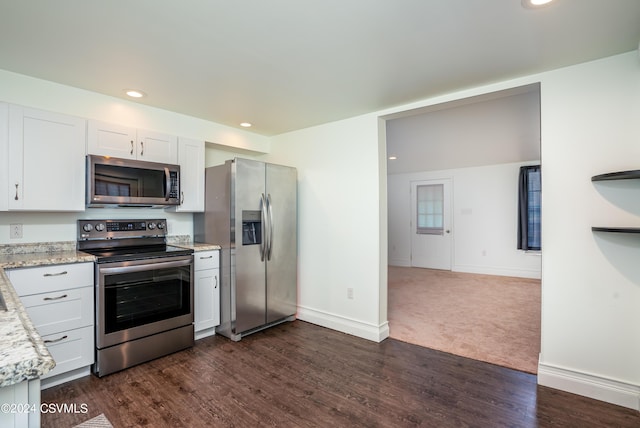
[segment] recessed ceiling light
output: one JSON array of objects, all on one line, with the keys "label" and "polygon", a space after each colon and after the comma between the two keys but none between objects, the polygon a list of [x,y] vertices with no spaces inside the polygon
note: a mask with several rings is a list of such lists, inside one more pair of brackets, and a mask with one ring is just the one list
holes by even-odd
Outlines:
[{"label": "recessed ceiling light", "polygon": [[252,126],[252,124],[247,122],[244,122],[240,123],[240,126],[243,127],[248,128]]},{"label": "recessed ceiling light", "polygon": [[389,156],[388,159],[391,160],[395,160],[398,158],[395,156]]},{"label": "recessed ceiling light", "polygon": [[549,5],[554,0],[522,0],[522,4],[524,8],[532,9],[539,8],[543,6]]},{"label": "recessed ceiling light", "polygon": [[125,92],[126,95],[133,98],[141,98],[146,96],[147,95],[143,92],[139,90],[133,89],[126,89]]}]

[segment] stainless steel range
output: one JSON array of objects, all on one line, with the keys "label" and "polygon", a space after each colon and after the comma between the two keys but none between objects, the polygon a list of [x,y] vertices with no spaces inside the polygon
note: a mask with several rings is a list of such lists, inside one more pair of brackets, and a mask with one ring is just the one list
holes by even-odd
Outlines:
[{"label": "stainless steel range", "polygon": [[93,367],[93,373],[100,377],[194,345],[193,315],[193,250],[166,245],[166,219],[149,220],[78,220],[78,250],[95,255],[97,259],[95,265],[96,361]]}]

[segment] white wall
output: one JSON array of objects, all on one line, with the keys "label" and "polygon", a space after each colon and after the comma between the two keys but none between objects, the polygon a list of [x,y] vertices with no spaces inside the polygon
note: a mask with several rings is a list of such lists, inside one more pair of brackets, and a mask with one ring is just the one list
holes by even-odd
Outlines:
[{"label": "white wall", "polygon": [[[541,108],[543,184],[542,348],[538,378],[540,383],[634,408],[640,409],[640,272],[638,266],[640,243],[638,237],[599,235],[589,230],[594,224],[640,225],[638,201],[639,184],[623,184],[613,189],[593,185],[589,178],[596,173],[639,168],[640,67],[636,51],[625,54],[550,72],[538,74],[448,94],[374,114],[382,118],[408,110],[534,83],[541,82]],[[386,292],[386,277],[379,268],[387,265],[385,220],[378,204],[386,204],[387,190],[379,174],[387,174],[383,166],[386,153],[380,142],[383,138],[374,117],[368,115],[273,137],[272,142],[273,155],[300,168],[300,299],[302,317],[346,331],[351,327],[350,321],[373,328],[386,322],[384,309],[374,312],[369,305],[387,305],[380,293]],[[347,301],[345,288],[354,286],[356,299]]]},{"label": "white wall", "polygon": [[262,160],[265,153],[256,152],[256,151],[241,150],[230,148],[221,148],[221,146],[210,144],[206,144],[205,149],[205,168],[223,164],[227,161],[237,157],[258,160]]},{"label": "white wall", "polygon": [[410,222],[413,216],[409,191],[412,181],[450,178],[452,183],[453,250],[452,271],[534,278],[541,278],[541,260],[539,255],[524,252],[516,249],[517,242],[517,213],[518,190],[517,182],[520,165],[536,163],[526,163],[514,163],[405,174],[393,174],[388,176],[389,244],[389,265],[411,266],[411,229]]},{"label": "white wall", "polygon": [[539,380],[543,384],[555,386],[640,409],[640,236],[618,235],[591,232],[591,226],[640,226],[640,180],[621,183],[591,183],[591,176],[602,173],[640,168],[640,62],[636,52],[546,73],[543,79],[541,105],[542,137],[543,279],[542,334]]},{"label": "white wall", "polygon": [[[205,140],[216,145],[214,159],[233,158],[235,151],[242,153],[258,153],[270,150],[270,142],[268,138],[203,120],[164,110],[149,107],[142,104],[119,99],[26,76],[0,70],[0,101],[12,103],[87,118],[91,118],[134,127],[168,133],[179,136]],[[193,235],[193,216],[189,213],[173,213],[158,209],[111,209],[89,208],[85,212],[75,213],[30,213],[0,212],[0,244],[64,241],[73,241],[77,239],[76,220],[82,218],[166,218],[171,235]],[[23,223],[23,239],[9,239],[9,226],[13,223]],[[207,155],[212,150],[208,144]]]},{"label": "white wall", "polygon": [[[379,168],[378,120],[376,115],[368,115],[277,136],[272,139],[272,151],[266,158],[272,162],[296,166],[298,170],[299,216],[299,318],[305,320],[374,340],[380,340],[388,336],[385,309],[384,320],[380,318],[380,265],[386,266],[386,261],[380,261],[380,206],[379,179],[381,172]],[[353,288],[353,300],[347,298],[347,288]]]}]

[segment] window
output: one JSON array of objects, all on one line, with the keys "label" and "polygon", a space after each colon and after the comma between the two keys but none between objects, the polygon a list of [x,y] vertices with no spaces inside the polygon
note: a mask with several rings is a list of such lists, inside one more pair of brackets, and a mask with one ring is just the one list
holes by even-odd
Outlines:
[{"label": "window", "polygon": [[527,250],[541,250],[541,169],[539,164],[534,166],[524,166],[520,168],[519,181],[518,228],[518,249]]},{"label": "window", "polygon": [[433,184],[431,185],[419,185],[416,187],[417,203],[416,205],[417,209],[416,234],[422,234],[443,235],[443,224],[444,188],[443,184]]}]

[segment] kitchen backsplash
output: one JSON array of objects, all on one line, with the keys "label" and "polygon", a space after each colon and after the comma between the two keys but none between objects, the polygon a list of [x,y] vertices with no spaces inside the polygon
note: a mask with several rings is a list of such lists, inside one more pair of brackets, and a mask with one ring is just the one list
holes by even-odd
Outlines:
[{"label": "kitchen backsplash", "polygon": [[[57,242],[23,243],[9,244],[0,244],[0,256],[7,255],[27,254],[36,253],[49,253],[65,251],[76,251],[76,241],[59,241]],[[167,236],[167,243],[175,245],[189,245],[193,243],[190,235],[175,235],[173,236]]]},{"label": "kitchen backsplash", "polygon": [[76,251],[76,241],[60,241],[58,242],[25,243],[9,244],[0,244],[0,255],[10,255],[36,253],[47,253],[65,251]]},{"label": "kitchen backsplash", "polygon": [[[77,236],[77,219],[95,219],[106,218],[113,219],[166,218],[169,235],[189,235],[193,233],[193,215],[189,213],[174,213],[157,209],[129,208],[108,209],[89,208],[85,211],[65,213],[53,212],[0,212],[0,245],[52,242],[64,242],[69,241],[75,243]],[[22,238],[13,240],[10,236],[10,226],[17,223],[22,226]]]}]

